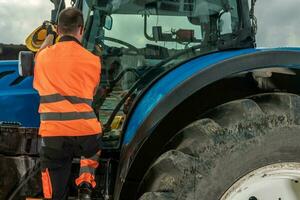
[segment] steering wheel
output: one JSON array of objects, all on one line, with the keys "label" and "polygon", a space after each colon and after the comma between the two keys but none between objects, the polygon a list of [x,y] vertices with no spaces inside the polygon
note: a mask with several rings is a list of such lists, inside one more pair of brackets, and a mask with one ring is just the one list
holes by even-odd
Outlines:
[{"label": "steering wheel", "polygon": [[114,42],[122,45],[128,47],[128,50],[126,51],[130,52],[133,51],[137,53],[138,55],[139,53],[139,49],[132,45],[126,42],[115,38],[109,37],[104,37],[104,40],[111,41],[109,42]]}]

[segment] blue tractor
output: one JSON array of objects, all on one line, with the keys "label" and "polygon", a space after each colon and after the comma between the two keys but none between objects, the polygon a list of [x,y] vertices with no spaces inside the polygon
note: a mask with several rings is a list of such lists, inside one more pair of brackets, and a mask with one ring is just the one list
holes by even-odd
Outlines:
[{"label": "blue tractor", "polygon": [[[83,11],[86,26],[83,45],[89,50],[102,58],[102,79],[100,87],[106,92],[97,94],[94,99],[93,108],[104,125],[103,142],[103,153],[100,167],[97,172],[98,183],[93,195],[95,199],[116,200],[169,200],[173,199],[188,200],[211,200],[300,199],[300,76],[300,48],[284,48],[260,49],[256,48],[255,35],[257,26],[254,10],[255,0],[72,0],[71,5]],[[38,134],[39,120],[38,110],[39,98],[36,91],[32,89],[32,77],[19,76],[18,68],[33,63],[17,61],[0,61],[0,199],[24,199],[28,197],[41,197],[41,187],[39,175],[39,138]],[[66,6],[64,0],[51,0],[54,5],[51,21],[55,23],[59,12]],[[73,178],[78,174],[78,159],[74,159],[74,164],[70,181],[70,199],[76,195]],[[27,56],[20,54],[20,60]]]}]

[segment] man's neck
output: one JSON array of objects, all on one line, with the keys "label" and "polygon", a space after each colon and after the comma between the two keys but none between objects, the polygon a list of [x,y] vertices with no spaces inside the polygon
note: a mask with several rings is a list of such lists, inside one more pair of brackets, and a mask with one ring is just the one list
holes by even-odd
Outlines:
[{"label": "man's neck", "polygon": [[59,42],[71,41],[75,41],[77,43],[81,45],[81,43],[76,36],[72,35],[62,35],[59,40]]}]

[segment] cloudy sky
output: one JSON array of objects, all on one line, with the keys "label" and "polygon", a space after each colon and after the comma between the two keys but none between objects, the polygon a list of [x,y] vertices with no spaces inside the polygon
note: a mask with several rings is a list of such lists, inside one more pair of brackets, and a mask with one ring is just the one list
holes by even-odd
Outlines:
[{"label": "cloudy sky", "polygon": [[0,43],[13,43],[18,44],[23,43],[27,35],[36,27],[41,24],[45,20],[50,19],[50,11],[52,7],[50,0],[0,0]]},{"label": "cloudy sky", "polygon": [[[6,43],[23,44],[26,37],[37,27],[42,24],[44,20],[49,20],[50,18],[51,9],[53,9],[53,4],[48,0],[0,0],[0,43]],[[65,2],[70,2],[68,0]],[[69,6],[69,3],[66,5]]]},{"label": "cloudy sky", "polygon": [[258,27],[257,42],[259,46],[300,46],[300,11],[299,13],[300,5],[300,0],[257,0],[256,10],[256,14],[258,21]]},{"label": "cloudy sky", "polygon": [[[258,31],[257,38],[258,46],[265,46],[269,47],[276,46],[300,46],[300,0],[258,0],[256,8],[256,15],[258,19]],[[10,43],[19,44],[24,43],[25,38],[31,31],[45,20],[50,19],[50,10],[52,9],[52,5],[49,0],[0,0],[0,43]]]}]

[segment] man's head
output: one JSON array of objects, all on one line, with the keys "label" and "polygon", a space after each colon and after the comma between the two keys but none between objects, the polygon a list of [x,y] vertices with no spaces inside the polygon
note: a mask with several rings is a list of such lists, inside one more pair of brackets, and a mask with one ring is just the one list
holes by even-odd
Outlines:
[{"label": "man's head", "polygon": [[80,41],[82,40],[84,23],[83,18],[82,12],[79,10],[75,8],[67,8],[63,10],[62,10],[59,16],[58,23],[58,33],[60,36],[65,35],[70,35],[75,37]]}]

